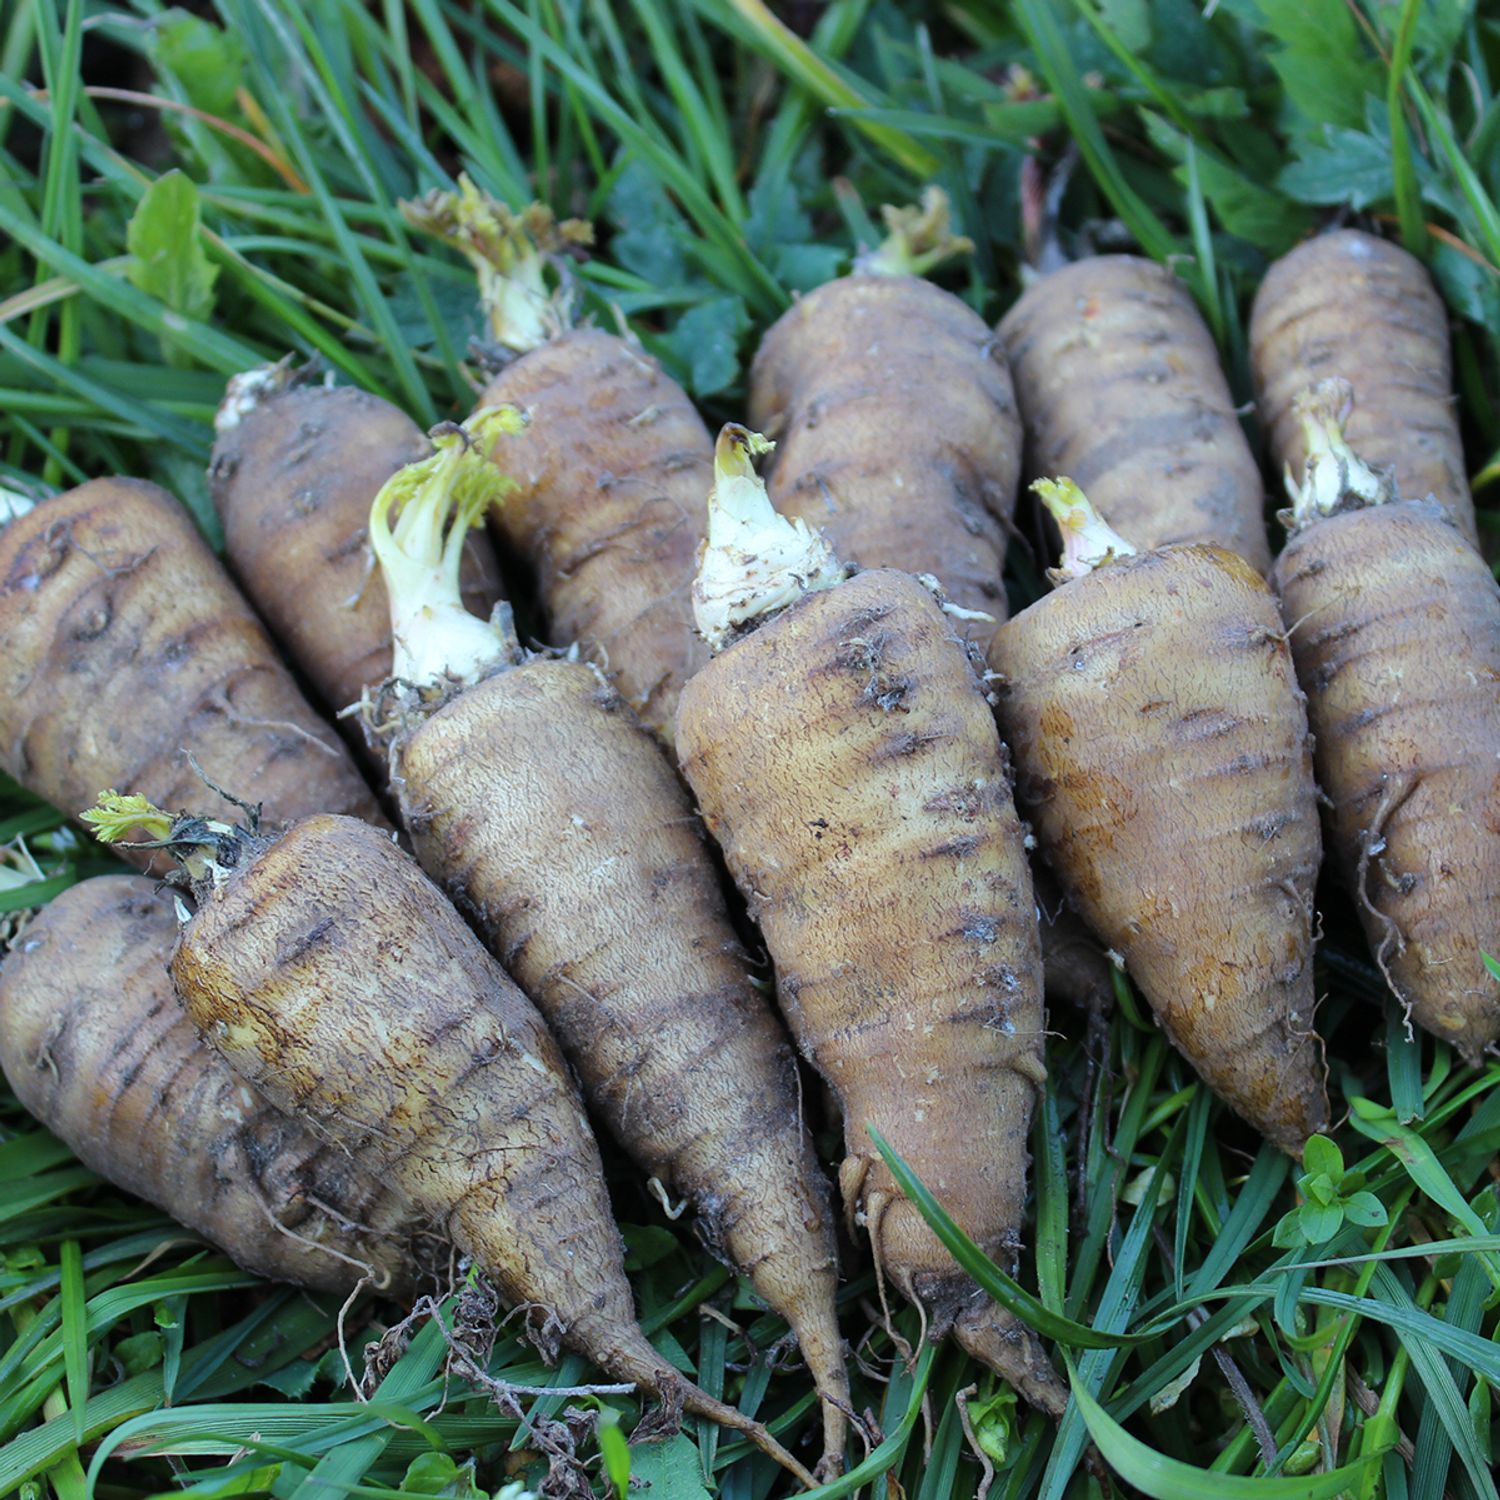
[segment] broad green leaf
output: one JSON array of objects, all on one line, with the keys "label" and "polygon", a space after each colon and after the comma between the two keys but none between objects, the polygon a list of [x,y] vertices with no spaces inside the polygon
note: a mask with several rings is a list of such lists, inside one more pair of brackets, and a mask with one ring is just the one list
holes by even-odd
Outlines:
[{"label": "broad green leaf", "polygon": [[[1224,157],[1204,145],[1195,146],[1194,165],[1202,193],[1223,229],[1272,254],[1280,254],[1296,243],[1309,226],[1309,216],[1304,209],[1239,170]],[[1186,160],[1189,138],[1161,116],[1147,109],[1140,112],[1152,142],[1174,163],[1173,176],[1180,185],[1187,187],[1191,173]]]},{"label": "broad green leaf", "polygon": [[1017,1424],[1017,1411],[1018,1399],[1015,1392],[1006,1386],[1002,1386],[984,1401],[970,1403],[968,1411],[971,1427],[978,1445],[998,1467],[1003,1467],[1008,1458]]},{"label": "broad green leaf", "polygon": [[1287,106],[1313,124],[1329,123],[1357,128],[1363,120],[1366,95],[1380,95],[1384,81],[1380,65],[1374,60],[1344,0],[1258,0],[1259,17],[1272,37],[1281,44],[1270,52],[1270,63],[1283,82]]},{"label": "broad green leaf", "polygon": [[627,1500],[631,1480],[632,1464],[631,1450],[612,1413],[602,1414],[598,1429],[598,1444],[605,1472],[618,1500]]},{"label": "broad green leaf", "polygon": [[1323,205],[1345,205],[1356,212],[1390,201],[1395,191],[1389,142],[1376,139],[1357,127],[1326,125],[1297,147],[1298,155],[1278,174],[1275,185],[1280,192],[1300,203]]},{"label": "broad green leaf", "polygon": [[837,245],[815,244],[787,244],[771,248],[767,253],[768,265],[781,283],[792,293],[807,292],[838,276],[848,258],[847,252]]},{"label": "broad green leaf", "polygon": [[316,1382],[319,1370],[318,1360],[298,1359],[290,1362],[279,1369],[266,1373],[258,1383],[283,1395],[292,1400],[300,1400],[308,1395]]},{"label": "broad green leaf", "polygon": [[419,1456],[410,1463],[399,1487],[402,1493],[423,1496],[442,1497],[446,1500],[484,1500],[485,1493],[476,1486],[473,1460],[460,1464],[448,1452],[430,1451]]},{"label": "broad green leaf", "polygon": [[191,103],[211,115],[224,117],[234,113],[236,94],[244,79],[246,53],[242,41],[234,34],[183,10],[173,9],[156,18],[147,33],[150,56],[157,67],[174,75]]},{"label": "broad green leaf", "polygon": [[636,1500],[711,1500],[711,1493],[702,1480],[702,1465],[697,1446],[682,1433],[662,1440],[655,1440],[632,1445],[629,1450],[629,1496]]},{"label": "broad green leaf", "polygon": [[1303,1204],[1298,1211],[1303,1233],[1311,1246],[1326,1243],[1337,1233],[1342,1224],[1344,1215],[1342,1207],[1337,1204],[1325,1205],[1310,1201]]},{"label": "broad green leaf", "polygon": [[1321,1207],[1329,1206],[1336,1201],[1337,1195],[1334,1182],[1328,1174],[1319,1172],[1315,1175],[1306,1175],[1299,1180],[1299,1186],[1309,1201]]},{"label": "broad green leaf", "polygon": [[1285,1249],[1293,1249],[1303,1247],[1308,1241],[1302,1225],[1300,1211],[1294,1208],[1283,1216],[1278,1222],[1273,1232],[1272,1242],[1275,1247]]},{"label": "broad green leaf", "polygon": [[685,386],[699,397],[720,393],[735,383],[740,373],[739,342],[750,326],[745,305],[740,297],[733,295],[708,299],[683,315],[663,343],[664,351],[672,362],[685,372]]},{"label": "broad green leaf", "polygon": [[113,1346],[112,1354],[121,1362],[127,1376],[140,1374],[158,1367],[163,1360],[163,1339],[160,1331],[148,1330],[121,1340]]},{"label": "broad green leaf", "polygon": [[640,160],[628,160],[615,179],[606,202],[606,214],[617,229],[610,242],[610,260],[656,285],[672,285],[684,281],[687,275],[686,244],[692,239],[681,215],[659,181]]},{"label": "broad green leaf", "polygon": [[660,1225],[621,1224],[621,1233],[627,1249],[626,1270],[631,1272],[647,1269],[659,1263],[680,1248],[679,1241],[671,1231]]},{"label": "broad green leaf", "polygon": [[1146,52],[1152,38],[1151,11],[1148,0],[1098,0],[1098,7],[1101,17],[1125,48],[1134,53]]},{"label": "broad green leaf", "polygon": [[1388,1218],[1386,1209],[1373,1193],[1361,1191],[1344,1200],[1343,1211],[1346,1218],[1351,1222],[1362,1227],[1378,1227],[1385,1224]]},{"label": "broad green leaf", "polygon": [[[126,272],[133,286],[164,304],[171,311],[198,322],[207,320],[214,308],[214,285],[219,271],[209,261],[200,239],[200,204],[197,186],[182,172],[174,170],[162,175],[143,195],[129,223],[126,244],[133,258]],[[163,354],[170,364],[185,358],[176,345],[163,339]]]}]

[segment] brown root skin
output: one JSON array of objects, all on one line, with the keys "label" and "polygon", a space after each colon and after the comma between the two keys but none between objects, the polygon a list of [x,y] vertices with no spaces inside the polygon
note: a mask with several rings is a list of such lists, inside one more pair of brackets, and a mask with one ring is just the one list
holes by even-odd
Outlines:
[{"label": "brown root skin", "polygon": [[1401,247],[1358,230],[1337,230],[1308,240],[1273,264],[1256,294],[1249,325],[1251,367],[1274,470],[1301,476],[1307,451],[1295,405],[1296,397],[1320,380],[1339,376],[1352,384],[1355,404],[1345,432],[1350,445],[1373,469],[1392,469],[1400,496],[1435,496],[1471,543],[1477,535],[1453,393],[1448,314],[1424,266]]},{"label": "brown root skin", "polygon": [[592,668],[567,660],[535,658],[452,699],[397,745],[403,816],[418,857],[541,1011],[576,1070],[591,1108],[649,1177],[696,1213],[700,1238],[750,1279],[761,1297],[789,1321],[824,1400],[825,1458],[834,1466],[843,1458],[850,1396],[836,1314],[836,1246],[826,1182],[803,1125],[793,1060],[768,1004],[752,985],[690,803],[658,748]]},{"label": "brown root skin", "polygon": [[840,1183],[847,1214],[869,1234],[882,1279],[927,1306],[934,1327],[949,1323],[967,1294],[950,1256],[897,1188],[864,1126],[872,1122],[987,1254],[1010,1253],[1024,1220],[1028,1119],[1043,1079],[1041,968],[1035,901],[999,736],[976,674],[939,603],[910,575],[878,569],[801,600],[732,645],[687,685],[680,708],[679,762],[775,962],[780,1004],[799,1046],[837,1095],[846,1126]]},{"label": "brown root skin", "polygon": [[[853,274],[804,294],[766,333],[750,371],[748,422],[778,442],[766,479],[777,511],[821,530],[840,556],[867,569],[891,567],[935,576],[957,605],[1002,619],[1007,609],[1001,575],[1020,471],[1022,429],[1004,353],[985,322],[957,297],[918,278]],[[983,620],[963,623],[961,634],[983,647],[995,626]]]},{"label": "brown root skin", "polygon": [[413,1223],[384,1187],[263,1100],[202,1043],[178,1003],[166,966],[179,930],[171,903],[148,878],[130,876],[89,879],[60,894],[36,916],[0,966],[0,1064],[22,1104],[91,1168],[117,1186],[146,1199],[209,1240],[247,1271],[323,1291],[345,1293],[368,1274],[373,1286],[400,1294],[413,1276]]},{"label": "brown root skin", "polygon": [[1026,435],[1028,471],[1033,475],[1071,474],[1113,526],[1143,549],[1177,543],[1214,543],[1236,552],[1264,575],[1272,561],[1264,518],[1265,490],[1259,469],[1240,424],[1212,337],[1186,288],[1169,270],[1133,256],[1100,256],[1076,262],[1037,280],[1008,312],[997,329],[1009,358]]},{"label": "brown root skin", "polygon": [[493,379],[478,404],[514,404],[531,417],[528,431],[495,444],[494,459],[519,484],[490,521],[499,538],[524,559],[533,572],[554,643],[573,644],[599,663],[648,730],[670,745],[681,686],[708,658],[692,621],[691,588],[706,523],[705,500],[712,483],[713,440],[687,396],[652,359],[626,340],[592,328],[579,328],[515,361]]},{"label": "brown root skin", "polygon": [[1172,1041],[1217,1094],[1292,1156],[1329,1119],[1320,1044],[1313,1029],[1313,890],[1321,853],[1306,715],[1273,596],[1243,558],[1214,547],[1170,547],[1115,561],[1065,585],[1015,617],[996,636],[989,664],[1001,676],[996,714],[1015,758],[1017,802],[1071,902],[1107,946],[1119,953]]},{"label": "brown root skin", "polygon": [[[335,732],[306,703],[255,616],[177,502],[154,484],[101,478],[48,500],[0,532],[0,767],[37,795],[76,816],[107,786],[126,786],[169,808],[215,806],[189,756],[213,782],[235,791],[253,788],[271,822],[318,810],[349,812],[388,827]],[[127,857],[161,870],[165,862],[120,850]]]},{"label": "brown root skin", "polygon": [[995,1303],[977,1298],[972,1307],[960,1314],[953,1327],[954,1338],[967,1353],[1002,1376],[1031,1406],[1058,1421],[1067,1407],[1069,1391],[1043,1353],[1034,1335],[1026,1325]]},{"label": "brown root skin", "polygon": [[[267,397],[216,441],[210,468],[213,499],[225,531],[226,555],[243,589],[330,714],[339,712],[390,676],[392,659],[390,616],[385,587],[368,546],[369,509],[376,493],[398,468],[425,457],[431,448],[421,429],[396,407],[357,389],[297,385]],[[485,618],[500,594],[499,570],[489,540],[477,530],[466,541],[461,587],[465,607]]]},{"label": "brown root skin", "polygon": [[1485,969],[1480,950],[1494,951],[1500,928],[1500,782],[1495,751],[1500,743],[1500,590],[1487,566],[1436,501],[1400,501],[1323,518],[1290,538],[1274,572],[1315,739],[1318,781],[1332,804],[1326,814],[1331,852],[1359,910],[1371,948],[1393,991],[1425,1029],[1456,1047],[1475,1066],[1500,1035],[1500,984]]},{"label": "brown root skin", "polygon": [[535,1009],[413,861],[378,831],[345,817],[303,819],[209,890],[183,933],[171,969],[185,1007],[208,1043],[272,1102],[345,1150],[469,1255],[511,1304],[528,1307],[528,1325],[544,1354],[561,1342],[613,1373],[744,1432],[806,1483],[808,1475],[759,1425],[726,1410],[665,1365],[638,1328],[599,1156],[565,1060]]}]

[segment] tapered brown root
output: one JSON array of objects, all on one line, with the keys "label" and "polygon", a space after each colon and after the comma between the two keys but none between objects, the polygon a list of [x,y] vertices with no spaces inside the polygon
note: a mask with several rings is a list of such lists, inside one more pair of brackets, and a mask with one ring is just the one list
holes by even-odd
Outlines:
[{"label": "tapered brown root", "polygon": [[1032,1330],[998,1303],[981,1301],[973,1310],[962,1314],[953,1327],[954,1336],[967,1353],[1003,1377],[1031,1406],[1055,1419],[1061,1418],[1068,1401],[1068,1390],[1056,1373]]},{"label": "tapered brown root", "polygon": [[818,1478],[825,1481],[841,1474],[852,1406],[841,1335],[832,1312],[815,1305],[801,1316],[788,1320],[820,1398],[823,1421],[823,1455],[817,1467]]}]

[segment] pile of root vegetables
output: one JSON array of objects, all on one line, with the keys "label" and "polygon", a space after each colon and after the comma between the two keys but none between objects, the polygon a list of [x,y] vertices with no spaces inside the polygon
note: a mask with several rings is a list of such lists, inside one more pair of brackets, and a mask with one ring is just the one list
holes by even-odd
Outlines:
[{"label": "pile of root vegetables", "polygon": [[[898,1183],[878,1135],[991,1259],[1014,1271],[1024,1238],[1029,1117],[1046,1077],[1046,1034],[1070,1031],[1124,969],[1182,1055],[1232,1110],[1293,1157],[1330,1119],[1313,965],[1323,841],[1363,920],[1373,959],[1411,1018],[1476,1062],[1500,1037],[1500,988],[1482,954],[1500,944],[1500,593],[1479,551],[1452,407],[1445,313],[1419,263],[1377,237],[1346,229],[1307,242],[1271,268],[1251,315],[1253,369],[1272,467],[1290,491],[1275,558],[1263,484],[1205,325],[1171,272],[1127,255],[1082,260],[1033,282],[996,329],[920,273],[955,248],[940,199],[889,216],[890,239],[794,306],[767,334],[752,367],[746,421],[712,437],[687,397],[630,337],[577,322],[565,263],[587,228],[490,202],[467,186],[406,206],[411,222],[462,250],[478,270],[493,370],[470,415],[425,434],[383,401],[278,365],[230,382],[211,471],[227,569],[166,492],[120,476],[7,506],[0,536],[0,766],[115,847],[141,873],[83,881],[36,915],[0,965],[0,1063],[21,1101],[97,1172],[159,1205],[253,1271],[318,1288],[413,1298],[438,1240],[466,1257],[516,1309],[541,1354],[580,1353],[609,1378],[740,1431],[808,1485],[846,1466],[854,1412],[834,1295],[855,1260],[1043,1412],[1061,1414],[1068,1391],[1047,1348],[965,1274]],[[681,1375],[637,1326],[594,1130],[618,1141],[651,1191],[788,1322],[822,1401],[822,1450],[797,1453]],[[1053,590],[1009,620],[1001,574],[1024,477],[1049,515]],[[843,1159],[817,1159],[792,1042],[843,1116]],[[499,556],[533,589],[545,642],[522,640],[499,593]]]}]

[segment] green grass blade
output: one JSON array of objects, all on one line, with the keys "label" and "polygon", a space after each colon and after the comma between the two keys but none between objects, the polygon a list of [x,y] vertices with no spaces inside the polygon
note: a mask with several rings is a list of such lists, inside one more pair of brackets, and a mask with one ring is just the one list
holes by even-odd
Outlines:
[{"label": "green grass blade", "polygon": [[1125,1482],[1155,1500],[1335,1500],[1345,1494],[1377,1455],[1366,1455],[1347,1466],[1326,1473],[1297,1478],[1259,1478],[1215,1473],[1174,1460],[1143,1443],[1117,1424],[1081,1384],[1068,1361],[1074,1397],[1090,1435],[1106,1462]]},{"label": "green grass blade", "polygon": [[1072,1347],[1091,1349],[1113,1349],[1130,1347],[1142,1342],[1139,1337],[1121,1333],[1103,1333],[1055,1313],[990,1260],[971,1238],[965,1234],[896,1152],[892,1149],[872,1123],[866,1127],[902,1192],[914,1203],[936,1235],[963,1268],[988,1295],[1043,1336]]},{"label": "green grass blade", "polygon": [[1401,1004],[1391,996],[1385,1006],[1385,1039],[1387,1072],[1393,1108],[1399,1123],[1406,1124],[1421,1119],[1425,1112],[1421,1068],[1422,1049],[1420,1036],[1411,1031],[1410,1024],[1403,1015]]},{"label": "green grass blade", "polygon": [[[1183,1123],[1180,1115],[1147,1189],[1118,1247],[1096,1313],[1095,1323],[1111,1331],[1123,1329],[1136,1311],[1149,1260],[1148,1251],[1162,1198],[1163,1175],[1179,1149]],[[1041,1482],[1040,1500],[1059,1500],[1068,1491],[1086,1445],[1086,1430],[1076,1401],[1065,1411]],[[1123,1360],[1117,1351],[1092,1350],[1083,1355],[1077,1377],[1069,1381],[1075,1391],[1085,1388],[1093,1394],[1102,1393]]]},{"label": "green grass blade", "polygon": [[1446,120],[1441,116],[1415,74],[1407,72],[1405,85],[1431,138],[1435,140],[1465,203],[1473,215],[1481,241],[1478,247],[1487,258],[1492,271],[1500,271],[1500,214],[1479,177],[1456,141]]},{"label": "green grass blade", "polygon": [[1050,1089],[1041,1093],[1033,1123],[1033,1159],[1036,1182],[1037,1220],[1035,1239],[1035,1256],[1041,1301],[1052,1311],[1062,1317],[1066,1296],[1066,1270],[1068,1262],[1068,1183],[1064,1150],[1065,1138],[1059,1122],[1056,1098]]},{"label": "green grass blade", "polygon": [[1255,1163],[1211,1249],[1197,1269],[1188,1279],[1189,1293],[1200,1296],[1214,1287],[1232,1269],[1263,1224],[1286,1178],[1290,1163],[1285,1154],[1266,1143],[1258,1154]]},{"label": "green grass blade", "polygon": [[1186,141],[1187,197],[1188,222],[1199,273],[1196,282],[1202,308],[1217,345],[1222,350],[1225,344],[1227,328],[1225,311],[1220,294],[1216,258],[1208,218],[1207,207],[1200,180],[1196,142],[1189,136]]},{"label": "green grass blade", "polygon": [[[1487,1227],[1470,1206],[1441,1165],[1431,1147],[1419,1133],[1398,1121],[1374,1102],[1352,1095],[1350,1123],[1357,1131],[1384,1146],[1400,1163],[1423,1194],[1473,1235],[1486,1236]],[[1500,1291],[1500,1262],[1486,1252],[1480,1252],[1481,1262],[1495,1287]]]},{"label": "green grass blade", "polygon": [[803,1500],[840,1500],[857,1492],[899,1463],[910,1442],[923,1409],[926,1392],[937,1350],[937,1345],[926,1343],[920,1348],[912,1374],[910,1392],[900,1424],[864,1460],[838,1479],[819,1487],[801,1492]]},{"label": "green grass blade", "polygon": [[1162,262],[1182,254],[1181,246],[1155,213],[1128,183],[1099,125],[1086,88],[1064,41],[1050,0],[1017,0],[1014,12],[1036,55],[1037,63],[1058,100],[1077,147],[1096,183],[1147,254]]},{"label": "green grass blade", "polygon": [[238,339],[173,312],[157,300],[137,290],[121,277],[94,267],[0,206],[0,227],[55,272],[74,282],[94,301],[228,375],[260,361],[260,352]]},{"label": "green grass blade", "polygon": [[762,316],[772,316],[782,310],[789,300],[780,285],[746,244],[740,230],[716,203],[679,156],[664,145],[650,125],[634,120],[602,86],[526,14],[507,0],[485,0],[486,8],[526,39],[538,60],[542,60],[573,85],[590,111],[626,145],[646,160],[679,198],[710,244],[720,251],[726,279]]},{"label": "green grass blade", "polygon": [[[729,0],[741,23],[737,33],[776,65],[777,69],[827,107],[862,111],[869,106],[869,100],[845,77],[797,36],[760,0]],[[931,179],[941,170],[942,161],[901,130],[875,122],[860,121],[859,126],[867,136],[905,170],[920,180]],[[723,25],[725,20],[711,5],[705,9],[709,18]]]},{"label": "green grass blade", "polygon": [[0,348],[14,354],[27,365],[57,386],[71,391],[89,406],[114,415],[141,432],[151,435],[205,461],[209,452],[210,436],[201,425],[184,421],[159,408],[146,405],[92,378],[81,369],[66,367],[52,356],[25,343],[8,328],[0,324]]},{"label": "green grass blade", "polygon": [[1403,0],[1391,57],[1387,90],[1391,158],[1397,211],[1403,246],[1413,254],[1424,259],[1428,251],[1429,238],[1422,211],[1421,194],[1414,163],[1411,139],[1405,115],[1403,87],[1411,66],[1413,45],[1422,0]]},{"label": "green grass blade", "polygon": [[81,1249],[77,1240],[67,1239],[60,1245],[59,1286],[66,1385],[76,1441],[80,1449],[85,1439],[85,1409],[89,1394],[89,1349],[86,1325],[86,1306]]}]

